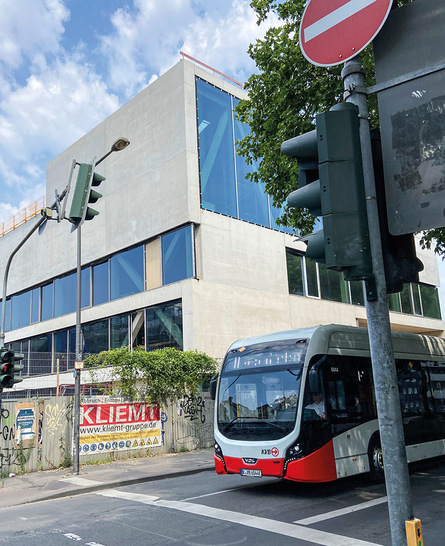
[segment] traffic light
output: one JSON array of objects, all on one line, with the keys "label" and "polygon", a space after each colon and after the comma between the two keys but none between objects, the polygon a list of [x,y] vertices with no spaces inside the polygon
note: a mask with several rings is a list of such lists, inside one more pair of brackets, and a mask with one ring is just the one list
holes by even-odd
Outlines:
[{"label": "traffic light", "polygon": [[69,215],[69,220],[77,226],[81,225],[84,221],[93,219],[99,212],[87,205],[96,202],[103,195],[92,188],[101,185],[105,178],[94,171],[93,164],[82,163],[80,164]]},{"label": "traffic light", "polygon": [[0,352],[0,388],[12,388],[14,384],[23,381],[22,377],[19,376],[15,376],[15,373],[23,370],[23,365],[15,363],[23,359],[23,354],[16,354],[12,351],[5,349],[1,349]]},{"label": "traffic light", "polygon": [[379,129],[371,131],[371,142],[376,191],[382,247],[382,251],[386,282],[387,294],[402,292],[404,283],[419,283],[419,277],[418,273],[423,270],[423,263],[417,258],[413,234],[407,234],[395,236],[389,232],[385,191],[384,174],[380,135]]},{"label": "traffic light", "polygon": [[283,153],[297,159],[299,168],[299,188],[290,194],[287,201],[290,207],[305,208],[313,215],[322,217],[323,229],[301,239],[307,244],[306,256],[326,265],[327,268],[341,271],[345,280],[357,280],[366,279],[372,276],[372,269],[364,187],[358,113],[358,108],[351,103],[342,103],[332,107],[329,111],[316,115],[316,129],[310,132],[293,138],[283,143],[281,149]]}]

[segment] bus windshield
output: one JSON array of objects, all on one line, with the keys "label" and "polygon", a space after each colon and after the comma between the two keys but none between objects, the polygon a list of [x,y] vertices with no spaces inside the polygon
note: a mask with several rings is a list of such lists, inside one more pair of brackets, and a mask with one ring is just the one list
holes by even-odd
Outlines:
[{"label": "bus windshield", "polygon": [[304,359],[306,344],[293,341],[290,349],[289,343],[266,347],[256,346],[229,353],[224,364],[220,382],[218,401],[218,427],[220,432],[228,438],[254,441],[279,439],[287,435],[294,429],[300,388],[301,373]]}]

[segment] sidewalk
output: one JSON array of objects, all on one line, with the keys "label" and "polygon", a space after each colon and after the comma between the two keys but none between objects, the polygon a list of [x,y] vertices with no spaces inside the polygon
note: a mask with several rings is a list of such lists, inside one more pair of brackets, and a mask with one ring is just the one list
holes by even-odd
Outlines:
[{"label": "sidewalk", "polygon": [[214,470],[213,456],[214,450],[210,448],[191,452],[160,455],[142,458],[121,460],[98,465],[81,465],[79,475],[72,474],[71,469],[59,469],[51,471],[34,472],[20,476],[15,476],[1,480],[0,485],[0,509],[41,500],[58,498],[139,483],[192,474],[204,471]]}]

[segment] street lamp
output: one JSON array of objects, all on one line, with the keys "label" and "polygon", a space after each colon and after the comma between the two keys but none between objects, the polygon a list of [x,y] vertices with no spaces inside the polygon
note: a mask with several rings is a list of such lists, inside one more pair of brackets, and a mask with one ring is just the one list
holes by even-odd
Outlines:
[{"label": "street lamp", "polygon": [[[79,223],[75,229],[77,229],[77,290],[76,313],[76,351],[75,374],[74,411],[74,419],[73,426],[74,430],[73,439],[73,474],[79,474],[80,428],[80,398],[81,370],[83,367],[83,356],[81,336],[81,223]],[[127,138],[121,137],[114,142],[109,152],[92,165],[93,169],[112,153],[125,149],[131,143]]]}]

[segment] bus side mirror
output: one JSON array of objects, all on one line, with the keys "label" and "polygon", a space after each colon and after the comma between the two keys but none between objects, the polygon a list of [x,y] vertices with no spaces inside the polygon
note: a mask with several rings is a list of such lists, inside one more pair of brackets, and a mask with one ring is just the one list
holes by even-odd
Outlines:
[{"label": "bus side mirror", "polygon": [[218,380],[219,374],[217,374],[213,376],[210,381],[210,390],[209,388],[210,394],[210,398],[213,400],[217,399],[216,398],[216,393]]},{"label": "bus side mirror", "polygon": [[308,374],[309,389],[311,394],[318,393],[322,392],[321,387],[319,374],[317,370],[315,369],[311,369]]}]

